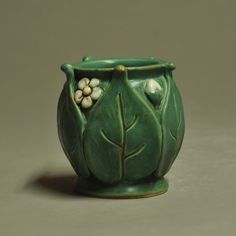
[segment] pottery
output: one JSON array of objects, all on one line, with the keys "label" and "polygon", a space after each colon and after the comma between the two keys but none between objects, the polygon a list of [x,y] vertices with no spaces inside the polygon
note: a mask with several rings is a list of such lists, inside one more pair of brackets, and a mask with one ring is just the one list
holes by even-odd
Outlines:
[{"label": "pottery", "polygon": [[82,62],[75,64],[64,64],[60,67],[66,74],[67,79],[59,99],[57,117],[59,138],[64,151],[73,168],[78,176],[76,191],[86,195],[108,198],[134,198],[154,196],[166,192],[168,188],[168,183],[163,176],[168,172],[178,154],[181,147],[184,135],[184,119],[183,108],[180,94],[172,77],[172,72],[175,68],[174,64],[153,58],[106,59],[95,60],[85,56]]}]

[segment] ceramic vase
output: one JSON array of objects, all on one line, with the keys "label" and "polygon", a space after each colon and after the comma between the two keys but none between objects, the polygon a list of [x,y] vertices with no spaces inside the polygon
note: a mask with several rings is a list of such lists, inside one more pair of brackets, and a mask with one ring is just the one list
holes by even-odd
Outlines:
[{"label": "ceramic vase", "polygon": [[175,68],[174,64],[153,58],[102,59],[96,60],[86,57],[78,64],[64,64],[60,67],[65,73],[67,78],[59,99],[57,118],[59,138],[64,151],[78,177],[76,189],[79,193],[98,197],[111,198],[134,198],[154,196],[166,192],[168,188],[168,184],[164,177],[171,167],[180,150],[184,135],[184,117],[181,96],[175,82],[172,77],[172,72]]}]

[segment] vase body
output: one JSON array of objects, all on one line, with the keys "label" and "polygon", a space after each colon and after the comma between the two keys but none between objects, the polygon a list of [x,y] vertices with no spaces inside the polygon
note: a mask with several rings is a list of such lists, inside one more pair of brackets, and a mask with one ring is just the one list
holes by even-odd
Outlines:
[{"label": "vase body", "polygon": [[64,64],[61,68],[66,74],[67,78],[59,100],[57,117],[59,138],[64,151],[73,168],[78,175],[77,191],[81,193],[99,197],[118,198],[131,198],[153,196],[167,191],[168,185],[163,177],[168,172],[180,150],[184,134],[184,121],[183,108],[180,94],[172,77],[173,64],[152,58],[130,59],[116,59],[94,60],[90,58],[84,58],[83,62],[76,64]]}]

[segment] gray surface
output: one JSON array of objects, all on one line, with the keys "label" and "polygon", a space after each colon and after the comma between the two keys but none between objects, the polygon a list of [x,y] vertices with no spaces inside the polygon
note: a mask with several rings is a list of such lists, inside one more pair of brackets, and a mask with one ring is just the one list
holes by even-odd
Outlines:
[{"label": "gray surface", "polygon": [[[51,235],[137,235],[187,235],[235,235],[236,201],[235,181],[236,177],[236,124],[235,66],[236,44],[236,1],[185,1],[178,1],[14,1],[1,1],[0,16],[1,43],[0,47],[1,69],[0,101],[1,111],[0,162],[0,235]],[[133,57],[154,56],[175,62],[177,66],[174,75],[184,99],[186,122],[186,134],[182,150],[177,160],[167,176],[170,183],[169,193],[154,198],[134,200],[107,200],[77,197],[72,194],[74,174],[61,149],[57,136],[55,117],[57,100],[65,78],[58,66],[64,62],[77,62],[86,54],[96,57]]]}]

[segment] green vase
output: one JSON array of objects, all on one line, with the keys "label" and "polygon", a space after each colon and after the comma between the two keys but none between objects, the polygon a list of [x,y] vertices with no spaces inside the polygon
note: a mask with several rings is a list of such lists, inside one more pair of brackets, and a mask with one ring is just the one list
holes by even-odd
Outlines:
[{"label": "green vase", "polygon": [[180,94],[172,77],[172,71],[175,67],[174,64],[153,58],[125,59],[114,59],[94,60],[86,56],[80,64],[62,64],[61,69],[66,73],[67,79],[59,99],[57,117],[59,138],[64,151],[78,177],[76,188],[78,192],[87,195],[108,198],[134,198],[154,196],[166,192],[168,188],[168,184],[164,177],[172,165],[180,149],[184,134],[184,121],[183,108]]}]

